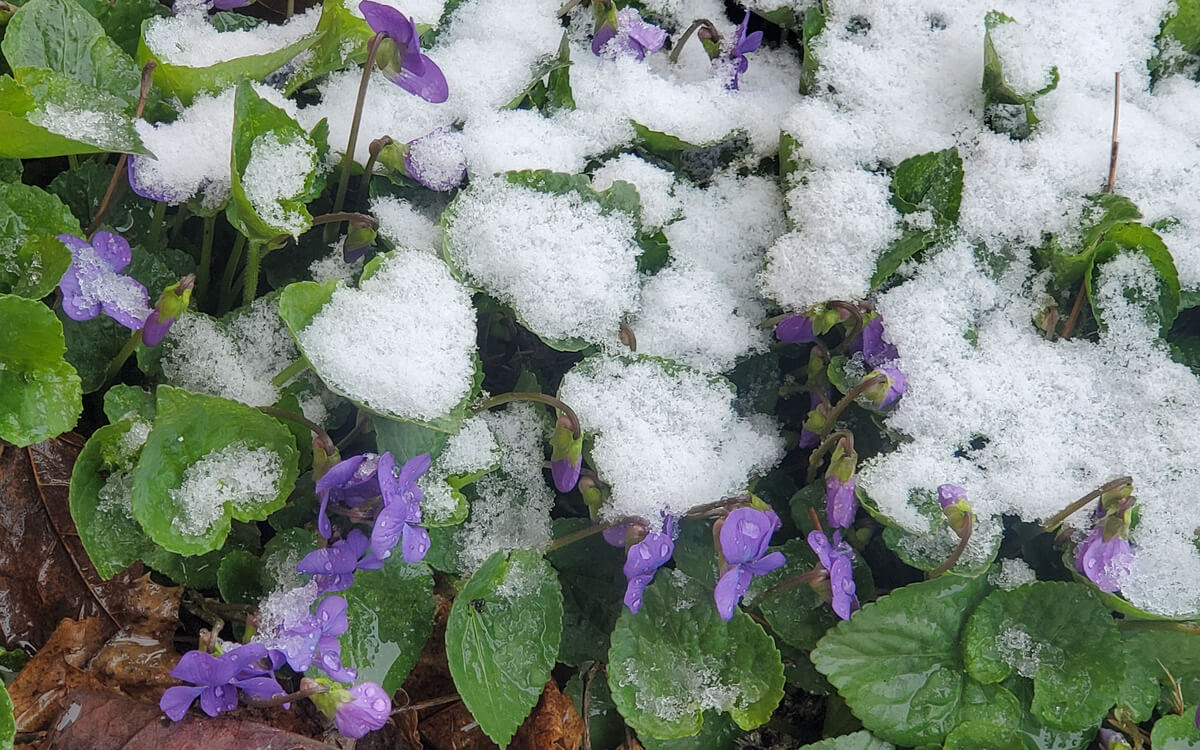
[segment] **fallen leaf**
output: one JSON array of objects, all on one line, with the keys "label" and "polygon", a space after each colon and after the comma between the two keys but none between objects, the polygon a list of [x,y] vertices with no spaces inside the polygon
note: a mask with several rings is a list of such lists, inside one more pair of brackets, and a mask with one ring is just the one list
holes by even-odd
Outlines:
[{"label": "fallen leaf", "polygon": [[494,750],[498,747],[485,735],[464,704],[458,702],[438,711],[431,716],[422,718],[419,726],[422,738],[435,750]]},{"label": "fallen leaf", "polygon": [[177,682],[169,674],[179,657],[174,648],[174,634],[178,624],[178,612],[183,588],[156,585],[147,574],[132,583],[122,603],[119,616],[127,625],[109,639],[89,663],[87,668],[104,683],[118,688],[131,697],[151,702],[157,701],[163,689]]},{"label": "fallen leaf", "polygon": [[80,619],[103,615],[113,630],[120,626],[112,604],[120,599],[129,581],[123,574],[107,582],[101,580],[91,565],[70,517],[68,502],[69,480],[74,461],[85,441],[78,434],[71,433],[22,449],[0,442],[0,522],[0,646],[35,650],[45,644],[59,621],[64,618]]},{"label": "fallen leaf", "polygon": [[53,718],[62,713],[67,695],[74,689],[103,690],[104,686],[96,676],[86,671],[87,663],[103,647],[108,623],[98,617],[93,617],[80,621],[66,619],[62,620],[49,639],[18,674],[8,689],[13,703],[17,732],[36,732],[47,728]]},{"label": "fallen leaf", "polygon": [[511,750],[578,750],[582,742],[584,727],[583,721],[572,701],[561,692],[552,679],[546,685],[534,710],[518,730],[510,746]]},{"label": "fallen leaf", "polygon": [[43,750],[165,750],[171,748],[201,748],[208,750],[327,750],[330,746],[303,736],[287,732],[256,722],[223,716],[214,718],[189,715],[177,723],[165,718],[157,706],[120,696],[86,691],[72,692],[67,703],[42,745]]}]

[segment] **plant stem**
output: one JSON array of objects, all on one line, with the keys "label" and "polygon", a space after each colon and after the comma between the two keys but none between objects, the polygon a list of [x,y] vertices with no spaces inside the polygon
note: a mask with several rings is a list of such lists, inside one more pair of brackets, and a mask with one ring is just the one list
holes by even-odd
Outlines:
[{"label": "plant stem", "polygon": [[591,683],[604,665],[599,662],[593,662],[589,668],[582,677],[581,717],[583,722],[583,730],[580,750],[592,750],[591,746],[589,722],[589,707]]},{"label": "plant stem", "polygon": [[300,414],[274,407],[257,407],[262,412],[270,416],[294,422],[306,427],[312,432],[323,442],[326,453],[332,455],[334,451],[334,442],[328,433],[319,425]]},{"label": "plant stem", "polygon": [[291,19],[294,13],[294,0],[288,0],[287,3],[285,17],[285,21]]},{"label": "plant stem", "polygon": [[313,217],[312,222],[312,226],[317,226],[323,224],[334,224],[356,220],[363,222],[369,225],[374,225],[377,229],[378,223],[374,218],[367,214],[354,212],[332,212]]},{"label": "plant stem", "polygon": [[696,31],[703,27],[707,26],[715,32],[715,28],[708,19],[696,19],[692,23],[685,31],[674,45],[668,57],[669,61],[673,64],[677,62],[680,52],[685,44]]},{"label": "plant stem", "polygon": [[393,715],[416,710],[421,710],[428,708],[449,704],[461,701],[461,697],[457,694],[449,695],[409,704],[395,708],[391,713]]},{"label": "plant stem", "polygon": [[1086,288],[1087,276],[1085,272],[1084,278],[1080,285],[1068,317],[1065,322],[1060,338],[1065,339],[1070,338],[1081,314],[1083,302],[1086,297]]},{"label": "plant stem", "polygon": [[122,349],[118,353],[111,361],[105,372],[103,382],[107,384],[114,380],[127,360],[136,350],[137,345],[141,342],[142,334],[140,329],[132,332]]},{"label": "plant stem", "polygon": [[365,206],[368,202],[369,196],[369,185],[373,172],[374,167],[378,159],[379,154],[384,147],[393,143],[393,139],[389,136],[385,135],[372,141],[369,147],[369,157],[364,169],[360,190],[363,194],[359,196]]},{"label": "plant stem", "polygon": [[259,269],[263,244],[258,242],[249,242],[243,288],[243,305],[251,305],[256,298],[259,276]]},{"label": "plant stem", "polygon": [[67,157],[69,169],[73,170],[77,170],[79,166],[79,161],[77,155],[73,154],[68,154]]},{"label": "plant stem", "polygon": [[328,692],[329,688],[327,686],[319,684],[314,684],[301,687],[296,692],[264,699],[245,698],[248,706],[260,708],[279,706],[316,695]]},{"label": "plant stem", "polygon": [[973,529],[973,523],[970,515],[966,515],[966,527],[963,533],[959,535],[959,541],[956,547],[947,559],[937,568],[929,573],[929,579],[938,577],[952,568],[958,561],[961,557],[967,546]]},{"label": "plant stem", "polygon": [[839,345],[833,351],[834,355],[840,353],[846,350],[864,328],[864,323],[862,310],[857,305],[839,300],[833,300],[826,303],[827,307],[848,312],[854,319],[854,325],[846,334]]},{"label": "plant stem", "polygon": [[744,606],[748,609],[759,606],[764,600],[783,592],[812,582],[825,572],[823,568],[817,568],[807,572],[786,578],[767,589],[753,599],[754,600]]},{"label": "plant stem", "polygon": [[531,401],[545,404],[553,407],[564,413],[572,423],[572,435],[577,440],[581,435],[580,423],[574,411],[562,401],[552,396],[535,392],[511,392],[491,397],[480,404],[477,411],[486,411],[503,404],[515,401]]},{"label": "plant stem", "polygon": [[[93,236],[116,201],[115,195],[120,178],[125,172],[128,155],[122,154],[119,158],[107,188],[96,213],[86,231],[89,239]],[[139,97],[135,111],[134,118],[140,118],[144,110],[147,97],[152,85],[152,74],[157,65],[155,61],[149,61],[142,69],[140,82]]]},{"label": "plant stem", "polygon": [[207,290],[210,274],[210,268],[212,256],[212,248],[215,232],[215,215],[204,217],[203,231],[199,262],[196,273],[196,287],[197,305],[201,303]]},{"label": "plant stem", "polygon": [[309,362],[303,357],[301,357],[290,364],[281,371],[272,379],[271,384],[275,387],[281,387],[309,367]]},{"label": "plant stem", "polygon": [[246,241],[246,236],[239,233],[235,240],[223,272],[221,282],[221,290],[218,308],[218,315],[228,311],[232,303],[236,273]]},{"label": "plant stem", "polygon": [[1114,77],[1114,91],[1113,118],[1110,157],[1110,162],[1106,186],[1106,192],[1111,195],[1114,191],[1119,145],[1118,132],[1120,105],[1120,72],[1115,72]]},{"label": "plant stem", "polygon": [[[378,32],[368,44],[367,57],[364,64],[351,125],[346,151],[343,155],[340,176],[333,206],[333,213],[340,212],[343,208],[360,127],[365,98],[368,88],[378,47],[382,40],[387,35],[383,32]],[[328,225],[323,235],[326,244],[333,241],[336,228]]]},{"label": "plant stem", "polygon": [[809,470],[806,483],[812,482],[816,477],[816,472],[821,462],[826,454],[831,451],[838,441],[844,439],[848,439],[853,443],[853,434],[845,429],[831,432],[813,451],[810,455],[809,460]]},{"label": "plant stem", "polygon": [[166,203],[161,201],[156,201],[154,205],[151,222],[150,231],[146,243],[148,247],[155,250],[159,249],[162,237],[165,217]]},{"label": "plant stem", "polygon": [[605,523],[607,524],[593,524],[581,529],[556,538],[544,549],[544,553],[548,553],[599,533],[620,524]]},{"label": "plant stem", "polygon": [[886,380],[886,376],[878,375],[863,380],[842,397],[832,409],[827,417],[827,422],[819,437],[823,440],[827,437],[841,413],[860,395],[870,388]]},{"label": "plant stem", "polygon": [[1084,507],[1092,501],[1111,491],[1133,482],[1132,477],[1128,476],[1120,476],[1093,490],[1071,504],[1061,511],[1045,521],[1041,526],[1047,531],[1053,531],[1065,521],[1068,517]]}]

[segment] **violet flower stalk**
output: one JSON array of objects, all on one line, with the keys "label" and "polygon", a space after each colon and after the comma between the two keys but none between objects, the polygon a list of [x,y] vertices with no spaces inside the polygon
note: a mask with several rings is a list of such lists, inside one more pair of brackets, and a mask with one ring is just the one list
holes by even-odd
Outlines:
[{"label": "violet flower stalk", "polygon": [[847,543],[842,540],[841,531],[833,531],[832,543],[821,530],[814,530],[807,536],[807,542],[819,559],[821,566],[825,569],[829,586],[828,595],[833,610],[842,620],[848,620],[853,612],[861,607],[856,595],[856,586],[853,576],[852,562],[854,555],[853,551]]},{"label": "violet flower stalk", "polygon": [[615,59],[621,57],[631,57],[639,61],[643,60],[646,54],[659,51],[664,45],[668,34],[662,29],[643,20],[635,8],[627,7],[617,11],[611,2],[601,3],[597,2],[596,7],[600,15],[591,45],[595,55]]},{"label": "violet flower stalk", "polygon": [[781,527],[781,521],[773,510],[764,511],[749,507],[741,507],[730,512],[722,522],[719,537],[721,557],[728,566],[721,575],[714,589],[714,599],[720,616],[727,621],[731,619],[735,608],[749,588],[754,577],[765,575],[785,564],[785,556],[779,551],[766,553],[772,534]]},{"label": "violet flower stalk", "polygon": [[747,34],[750,14],[748,10],[737,30],[732,47],[726,60],[721,62],[729,67],[729,79],[724,87],[731,90],[737,90],[739,86],[739,76],[748,69],[749,62],[746,55],[758,49],[762,42],[763,34],[762,30]]},{"label": "violet flower stalk", "polygon": [[411,19],[392,7],[368,0],[364,0],[358,6],[372,31],[386,33],[386,37],[379,45],[376,56],[376,63],[382,73],[391,81],[405,90],[432,103],[446,102],[448,95],[448,85],[440,68],[428,57],[421,53],[419,35],[416,25]]},{"label": "violet flower stalk", "polygon": [[248,643],[218,656],[195,650],[185,653],[170,673],[173,677],[193,684],[189,686],[174,686],[165,690],[160,700],[160,707],[167,716],[175,721],[180,720],[198,696],[204,713],[214,717],[237,707],[239,689],[256,698],[267,698],[286,693],[268,669],[254,667],[255,663],[268,658],[267,648],[262,643]]},{"label": "violet flower stalk", "polygon": [[127,241],[118,235],[104,231],[95,232],[91,244],[80,237],[62,233],[58,237],[71,252],[73,260],[58,285],[63,295],[62,306],[67,316],[76,321],[92,320],[102,312],[130,330],[140,330],[151,312],[147,290],[139,281],[120,273],[130,265],[132,257],[131,249]]}]

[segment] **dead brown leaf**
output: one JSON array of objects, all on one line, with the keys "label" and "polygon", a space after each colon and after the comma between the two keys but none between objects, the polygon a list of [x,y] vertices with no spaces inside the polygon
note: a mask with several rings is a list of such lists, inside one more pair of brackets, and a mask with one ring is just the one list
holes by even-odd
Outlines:
[{"label": "dead brown leaf", "polygon": [[43,750],[167,750],[199,748],[209,750],[327,750],[330,746],[303,736],[279,730],[260,723],[228,717],[209,718],[190,715],[178,722],[172,722],[164,717],[157,706],[111,694],[77,691],[71,694],[65,707],[43,744]]},{"label": "dead brown leaf", "polygon": [[438,711],[429,717],[420,719],[420,734],[433,750],[496,750],[497,746],[483,733],[478,724],[464,704],[460,702]]},{"label": "dead brown leaf", "polygon": [[67,694],[76,689],[102,690],[105,686],[85,668],[92,657],[103,645],[107,624],[102,618],[93,617],[80,621],[64,619],[45,644],[18,674],[8,690],[13,702],[16,727],[18,732],[35,732],[45,729],[53,718],[62,711]]},{"label": "dead brown leaf", "polygon": [[583,739],[584,724],[571,699],[562,694],[555,682],[551,680],[546,685],[534,710],[518,730],[510,746],[511,750],[578,750]]},{"label": "dead brown leaf", "polygon": [[105,617],[112,631],[121,625],[114,608],[129,580],[123,575],[104,583],[89,562],[69,514],[68,491],[71,469],[84,441],[80,435],[72,433],[22,449],[0,442],[0,645],[10,648],[36,649],[46,643],[58,622],[63,618],[82,619],[95,616]]}]

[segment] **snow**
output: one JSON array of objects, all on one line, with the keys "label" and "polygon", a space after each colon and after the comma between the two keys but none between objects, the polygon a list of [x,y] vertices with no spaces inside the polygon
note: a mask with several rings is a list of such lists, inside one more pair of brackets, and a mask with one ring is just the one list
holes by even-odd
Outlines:
[{"label": "snow", "polygon": [[628,359],[598,355],[585,360],[564,376],[558,396],[575,410],[585,433],[594,438],[590,456],[601,479],[611,486],[612,495],[601,510],[602,521],[637,518],[655,527],[661,523],[663,513],[678,516],[697,506],[744,492],[750,477],[768,471],[782,456],[782,442],[771,419],[742,419],[734,409],[734,391],[727,383],[686,367],[666,365],[647,359]]},{"label": "snow", "polygon": [[440,226],[425,213],[406,200],[388,196],[381,196],[371,200],[370,213],[379,223],[378,235],[395,247],[424,251],[440,257],[442,248],[442,234]]},{"label": "snow", "polygon": [[[202,208],[212,211],[223,205],[231,194],[230,159],[232,144],[235,87],[230,87],[216,95],[199,95],[173,122],[152,124],[140,119],[134,120],[134,126],[146,147],[154,156],[134,156],[131,168],[139,188],[148,193],[160,196],[171,205],[178,205],[198,195]],[[285,98],[274,88],[253,82],[256,93],[294,118],[297,112],[295,103]]]},{"label": "snow", "polygon": [[255,212],[267,225],[295,237],[307,230],[312,221],[305,211],[282,205],[281,201],[293,201],[303,193],[310,175],[317,167],[317,151],[314,145],[305,138],[298,136],[286,142],[273,132],[259,134],[252,143],[250,157],[241,179],[242,189]]},{"label": "snow", "polygon": [[473,485],[474,497],[468,519],[454,534],[459,551],[459,563],[466,574],[475,571],[494,553],[501,550],[526,549],[540,550],[551,542],[550,512],[555,496],[544,478],[543,423],[539,409],[545,408],[528,403],[510,403],[501,411],[487,413],[482,416],[500,446],[499,469],[481,478]]},{"label": "snow", "polygon": [[1025,561],[1018,558],[1003,558],[996,561],[996,566],[988,576],[988,582],[993,586],[1008,590],[1037,581],[1036,573]]},{"label": "snow", "polygon": [[642,206],[642,222],[644,230],[653,231],[676,219],[682,208],[680,200],[673,195],[675,177],[672,172],[654,165],[633,154],[626,153],[615,157],[593,172],[592,177],[593,188],[600,192],[607,190],[615,181],[623,181],[633,185],[638,190]]},{"label": "snow", "polygon": [[513,307],[522,323],[537,335],[556,340],[577,338],[592,342],[615,341],[622,318],[637,309],[638,286],[637,257],[641,251],[636,242],[633,218],[622,211],[603,212],[598,202],[582,199],[574,190],[561,195],[546,193],[498,179],[476,181],[460,195],[446,216],[446,249],[453,263],[472,283]]},{"label": "snow", "polygon": [[311,364],[330,388],[372,409],[404,419],[430,421],[446,415],[469,394],[475,370],[475,311],[467,288],[452,278],[444,262],[418,251],[398,251],[386,257],[373,276],[362,281],[358,289],[339,287],[306,327],[298,333],[298,339]]},{"label": "snow", "polygon": [[144,43],[158,59],[167,64],[197,68],[203,68],[234,59],[266,54],[283,49],[315,31],[321,13],[320,6],[296,15],[285,24],[261,24],[252,29],[220,32],[209,23],[204,5],[177,3],[176,15],[151,18],[144,31]]},{"label": "snow", "polygon": [[169,491],[169,496],[181,513],[173,519],[173,524],[180,532],[190,535],[204,535],[223,516],[227,505],[250,507],[270,502],[275,498],[283,472],[282,461],[277,453],[266,447],[251,449],[243,442],[239,441],[219,450],[212,451],[189,466],[184,472],[180,486]]},{"label": "snow", "polygon": [[430,468],[418,481],[424,495],[421,505],[424,520],[428,523],[441,524],[449,522],[458,506],[458,501],[451,486],[447,480],[453,477],[461,477],[495,468],[499,463],[501,455],[500,447],[487,422],[486,416],[478,415],[465,421],[459,431],[448,439],[442,450],[433,461]]},{"label": "snow", "polygon": [[[445,0],[375,0],[381,4],[391,7],[401,12],[418,24],[436,26],[445,7]],[[344,6],[354,17],[363,18],[359,5],[361,0],[344,0]]]}]

